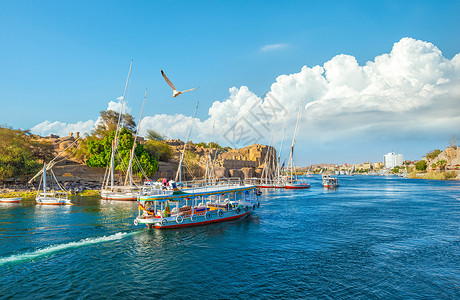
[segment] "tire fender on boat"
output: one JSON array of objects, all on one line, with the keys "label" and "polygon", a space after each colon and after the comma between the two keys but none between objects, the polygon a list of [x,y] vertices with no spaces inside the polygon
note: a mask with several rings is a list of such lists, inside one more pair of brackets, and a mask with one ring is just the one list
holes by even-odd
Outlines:
[{"label": "tire fender on boat", "polygon": [[210,220],[212,216],[211,212],[208,211],[207,213],[206,211],[205,218],[209,220],[209,218]]},{"label": "tire fender on boat", "polygon": [[222,217],[224,213],[223,212],[222,210],[219,210],[217,214],[218,214],[219,217]]},{"label": "tire fender on boat", "polygon": [[183,217],[179,215],[179,216],[176,217],[176,221],[179,225],[180,224],[183,222]]},{"label": "tire fender on boat", "polygon": [[249,207],[247,206],[245,206],[244,209],[247,213],[249,209]]},{"label": "tire fender on boat", "polygon": [[168,222],[167,220],[163,218],[161,221],[161,223],[164,227]]},{"label": "tire fender on boat", "polygon": [[192,220],[190,221],[196,222],[197,221],[197,217],[194,213],[193,215],[191,215],[190,219]]},{"label": "tire fender on boat", "polygon": [[241,211],[240,207],[237,207],[236,209],[236,213],[239,214]]},{"label": "tire fender on boat", "polygon": [[134,220],[134,225],[137,226],[139,225],[137,224],[139,224],[137,219]]}]

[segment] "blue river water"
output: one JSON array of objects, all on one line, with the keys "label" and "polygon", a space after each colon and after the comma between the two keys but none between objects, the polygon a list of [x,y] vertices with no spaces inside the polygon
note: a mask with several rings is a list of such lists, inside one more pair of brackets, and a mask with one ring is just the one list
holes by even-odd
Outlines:
[{"label": "blue river water", "polygon": [[175,298],[223,299],[328,298],[382,298],[386,299],[405,298],[460,299],[460,182],[417,180],[392,177],[340,176],[338,190],[323,190],[319,176],[308,178],[312,186],[308,191],[264,190],[260,208],[249,218],[210,225],[182,229],[152,230],[132,225],[138,208],[135,203],[101,201],[96,198],[72,198],[73,206],[61,207],[39,206],[27,201],[20,204],[0,204],[0,299],[23,298],[27,299],[50,298],[66,299],[121,298],[125,299],[144,298],[166,299]]}]

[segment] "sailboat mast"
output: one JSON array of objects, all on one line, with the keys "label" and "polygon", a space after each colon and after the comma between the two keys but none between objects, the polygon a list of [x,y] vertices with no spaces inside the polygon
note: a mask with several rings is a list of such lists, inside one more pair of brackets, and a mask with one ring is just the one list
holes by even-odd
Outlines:
[{"label": "sailboat mast", "polygon": [[197,101],[197,103],[193,117],[191,120],[187,136],[184,146],[181,156],[177,172],[176,173],[175,181],[178,182],[182,181],[181,170],[182,165],[185,153],[186,148],[191,131],[193,123],[194,120],[196,115],[197,109],[199,105],[199,101]]},{"label": "sailboat mast", "polygon": [[212,163],[212,145],[213,135],[214,137],[215,122],[213,122],[212,133],[210,142],[209,147],[209,152],[207,156],[207,160],[206,167],[205,176],[204,180],[206,184],[208,178],[210,175],[210,163]]},{"label": "sailboat mast", "polygon": [[286,127],[286,122],[284,127],[283,134],[283,135],[280,147],[280,151],[278,155],[278,169],[277,167],[278,178],[281,174],[281,169],[280,160],[281,154],[283,147],[285,137]]},{"label": "sailboat mast", "polygon": [[46,193],[46,163],[44,163],[43,174],[43,185],[44,193]]},{"label": "sailboat mast", "polygon": [[290,168],[291,171],[290,178],[292,181],[293,173],[293,156],[296,139],[300,125],[301,118],[302,108],[303,99],[301,97],[301,102],[300,102],[298,114],[295,128],[293,138],[289,160],[288,169]]},{"label": "sailboat mast", "polygon": [[[216,151],[214,155],[214,157],[212,161],[211,171],[212,179],[214,176],[214,169],[215,163],[217,156],[217,148]],[[224,133],[227,122],[227,119],[226,119],[222,128],[221,134],[219,138],[218,145],[222,144],[221,143],[222,137]]]},{"label": "sailboat mast", "polygon": [[110,167],[110,178],[111,188],[113,191],[114,183],[114,167],[115,151],[117,150],[120,127],[122,118],[124,102],[126,94],[129,81],[130,75],[132,68],[133,59],[132,58],[130,65],[128,74],[122,99],[121,104],[120,112],[117,125],[115,136],[113,141],[112,142],[112,149]]},{"label": "sailboat mast", "polygon": [[275,120],[270,138],[268,147],[264,162],[264,167],[262,171],[262,176],[265,181],[264,181],[267,185],[268,181],[269,165],[271,164],[270,160],[271,150],[271,146],[274,135],[275,130],[276,126],[276,120]]},{"label": "sailboat mast", "polygon": [[139,132],[144,108],[146,99],[147,92],[146,88],[140,115],[138,125],[136,131],[135,138],[134,136],[133,146],[131,150],[129,163],[128,166],[128,171],[126,175],[125,181],[125,185],[127,184],[127,180],[129,175],[130,186],[134,185],[133,184],[133,175],[132,168],[133,160],[136,146],[137,137]]}]

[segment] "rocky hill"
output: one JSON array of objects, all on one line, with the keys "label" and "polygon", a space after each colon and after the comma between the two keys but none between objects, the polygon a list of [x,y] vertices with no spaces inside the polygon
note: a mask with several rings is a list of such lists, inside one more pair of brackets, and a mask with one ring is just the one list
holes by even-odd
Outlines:
[{"label": "rocky hill", "polygon": [[[238,177],[242,179],[256,177],[260,176],[269,147],[264,145],[257,144],[238,149],[212,149],[211,157],[216,157],[214,166],[216,177]],[[105,168],[94,168],[86,166],[83,162],[74,158],[72,154],[74,149],[70,148],[68,151],[64,152],[58,160],[58,163],[53,167],[53,171],[58,181],[68,189],[78,191],[89,189],[99,189],[103,180],[105,173]],[[191,144],[187,146],[187,151],[193,154],[191,158],[187,158],[182,172],[185,180],[200,178],[204,175],[209,155],[210,149]],[[166,177],[174,178],[176,173],[182,151],[184,146],[184,142],[180,140],[167,140],[166,143],[170,145],[173,150],[173,156],[167,161],[159,161],[159,170],[150,178],[155,180]],[[46,137],[34,136],[34,139],[48,142],[52,144],[56,154],[64,150],[70,145],[79,137],[78,133],[71,133],[67,136],[61,137],[54,135]],[[122,182],[124,177],[123,173],[117,173],[118,181]],[[20,184],[19,189],[27,188],[25,184]],[[273,148],[272,153],[277,153]],[[136,179],[141,182],[141,178]],[[6,185],[2,188],[7,189]]]}]

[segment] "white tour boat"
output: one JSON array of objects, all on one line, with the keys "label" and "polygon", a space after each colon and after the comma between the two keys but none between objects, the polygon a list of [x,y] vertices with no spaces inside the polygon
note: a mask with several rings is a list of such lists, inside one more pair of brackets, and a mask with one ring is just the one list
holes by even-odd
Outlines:
[{"label": "white tour boat", "polygon": [[336,188],[339,186],[338,181],[336,177],[333,177],[329,175],[322,175],[322,183],[324,188],[326,188],[331,189]]},{"label": "white tour boat", "polygon": [[243,218],[249,215],[260,206],[255,185],[245,184],[239,179],[220,179],[213,184],[192,182],[190,183],[184,182],[184,187],[179,191],[170,191],[158,190],[156,195],[151,192],[143,195],[141,192],[138,199],[138,206],[139,212],[137,217],[134,221],[135,225],[143,224],[150,228],[158,228],[158,229],[183,227],[201,225]]}]

